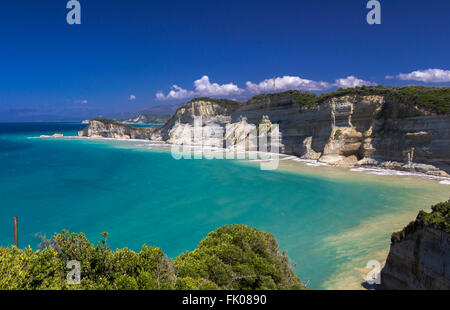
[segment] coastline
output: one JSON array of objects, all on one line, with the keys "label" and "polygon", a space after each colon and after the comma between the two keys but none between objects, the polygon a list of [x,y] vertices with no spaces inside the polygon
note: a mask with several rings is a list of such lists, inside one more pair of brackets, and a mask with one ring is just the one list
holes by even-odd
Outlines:
[{"label": "coastline", "polygon": [[[250,159],[248,155],[279,156],[279,161],[283,162],[302,163],[310,167],[327,167],[331,168],[344,169],[348,172],[363,172],[370,174],[384,176],[408,176],[439,181],[439,184],[450,185],[450,177],[432,175],[420,172],[413,172],[396,169],[391,169],[378,165],[342,165],[330,164],[311,159],[303,159],[294,155],[279,153],[262,152],[256,151],[256,152],[229,150],[224,148],[212,147],[206,147],[198,145],[186,145],[186,147],[195,150],[201,149],[216,152],[221,152],[225,154],[245,155],[245,158],[236,158],[237,160],[249,163],[256,163],[264,161],[271,161],[272,159],[262,158],[264,159]],[[162,141],[142,139],[122,139],[97,136],[93,137],[79,136],[67,136],[61,137],[48,136],[44,137],[27,137],[31,139],[44,139],[75,140],[104,141],[127,142],[138,142],[147,144],[153,146],[167,147],[168,148],[179,145],[169,143]],[[280,170],[290,172],[296,172],[295,168],[291,169],[281,168],[279,167],[275,170]],[[203,152],[193,153],[196,154],[202,154]]]},{"label": "coastline", "polygon": [[[338,260],[337,266],[325,281],[319,283],[313,279],[319,289],[336,288],[347,289],[356,288],[365,289],[360,285],[363,280],[361,276],[365,271],[364,267],[368,259],[376,259],[381,262],[385,261],[389,246],[391,233],[407,224],[419,210],[436,202],[449,193],[450,189],[437,181],[449,181],[445,178],[386,169],[345,167],[338,167],[285,154],[280,154],[280,165],[273,173],[280,173],[297,174],[342,184],[345,187],[350,189],[354,183],[366,184],[368,188],[375,188],[379,185],[386,184],[393,188],[411,188],[411,194],[404,195],[402,199],[386,208],[381,203],[379,211],[370,211],[360,222],[346,228],[337,230],[334,235],[325,236],[314,243],[323,252],[336,252],[337,256],[329,259]],[[171,144],[160,141],[154,141],[142,139],[123,139],[95,137],[64,136],[66,137],[53,137],[49,140],[70,140],[89,141],[93,143],[99,143],[103,140],[105,146],[141,152],[164,152],[170,156],[170,150]],[[291,255],[298,256],[303,250],[310,251],[301,240],[292,240],[293,236],[285,234],[281,228],[269,225],[263,228],[272,231],[279,236],[284,245],[289,245]],[[258,161],[246,159],[232,161],[234,165],[252,166],[257,170]],[[193,146],[187,148],[193,151],[201,150],[201,146]],[[261,171],[261,176],[266,175],[270,178],[272,174]],[[304,265],[305,261],[299,261],[299,266]],[[216,148],[217,153],[226,151]],[[303,183],[299,182],[297,186],[302,187]],[[302,275],[301,267],[297,272]],[[301,226],[299,226],[299,232],[294,232],[300,234]],[[296,245],[288,244],[293,241]],[[302,214],[299,210],[298,217]],[[339,207],[345,207],[344,203]],[[421,195],[417,196],[420,191]]]}]

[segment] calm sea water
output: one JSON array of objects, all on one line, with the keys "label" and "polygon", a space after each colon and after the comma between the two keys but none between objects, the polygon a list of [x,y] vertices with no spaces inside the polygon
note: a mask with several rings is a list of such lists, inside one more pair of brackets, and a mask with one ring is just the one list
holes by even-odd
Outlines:
[{"label": "calm sea water", "polygon": [[[49,236],[64,229],[76,232],[84,232],[92,242],[98,242],[101,232],[108,231],[111,248],[127,247],[138,251],[143,244],[161,247],[173,259],[184,251],[194,249],[202,238],[221,225],[236,223],[248,224],[275,235],[281,246],[298,266],[295,272],[313,288],[348,288],[359,287],[362,280],[361,275],[368,259],[384,259],[389,247],[390,233],[413,219],[418,210],[450,197],[450,186],[427,180],[362,175],[355,172],[335,172],[316,167],[297,167],[295,172],[261,171],[258,167],[228,160],[175,160],[169,153],[142,142],[118,141],[69,138],[86,125],[68,123],[25,123],[19,124],[0,124],[0,245],[9,247],[13,242],[13,217],[18,215],[20,227],[20,247],[35,246],[40,242],[33,234],[40,233]],[[36,138],[43,134],[51,134],[63,131],[65,138]]]}]

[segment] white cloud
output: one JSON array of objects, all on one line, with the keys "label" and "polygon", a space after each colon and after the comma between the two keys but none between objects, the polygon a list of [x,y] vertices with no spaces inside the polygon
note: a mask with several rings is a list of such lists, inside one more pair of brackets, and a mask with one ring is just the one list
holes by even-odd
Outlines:
[{"label": "white cloud", "polygon": [[209,96],[210,95],[229,96],[241,93],[242,91],[238,86],[232,83],[219,85],[219,84],[210,82],[209,77],[205,75],[200,79],[195,81],[194,84],[196,91],[199,95]]},{"label": "white cloud", "polygon": [[194,96],[196,94],[192,91],[189,91],[182,88],[176,85],[171,86],[173,89],[166,95],[161,91],[157,92],[156,97],[159,100],[182,99],[183,99]]},{"label": "white cloud", "polygon": [[[275,80],[276,91],[292,90],[313,91],[321,91],[330,89],[334,87],[339,87],[348,88],[365,85],[368,86],[373,86],[378,84],[371,82],[356,78],[355,76],[349,76],[345,78],[337,79],[334,83],[330,83],[322,81],[317,81],[305,79],[297,76],[285,76],[281,77],[277,77]],[[248,92],[255,93],[270,91],[274,90],[273,89],[273,79],[267,79],[257,84],[250,82],[246,83]]]},{"label": "white cloud", "polygon": [[205,75],[201,78],[197,80],[193,83],[195,90],[187,90],[175,85],[172,86],[173,89],[166,95],[161,91],[157,92],[156,97],[159,101],[160,100],[183,99],[196,96],[229,96],[233,95],[240,94],[243,90],[236,85],[232,83],[225,84],[211,83],[209,77]]},{"label": "white cloud", "polygon": [[81,99],[73,101],[78,104],[87,104],[88,102],[89,101],[84,99]]},{"label": "white cloud", "polygon": [[136,99],[136,96],[133,94],[132,93],[129,97],[129,100],[132,101]]},{"label": "white cloud", "polygon": [[[205,76],[193,82],[194,90],[186,90],[174,84],[167,95],[160,91],[156,93],[157,100],[170,100],[191,98],[197,96],[216,96],[227,97],[239,95],[245,95],[268,92],[272,92],[274,87],[274,82],[273,78],[266,79],[258,83],[254,83],[250,81],[246,81],[246,89],[241,89],[235,84],[231,83],[225,84],[211,83],[209,77]],[[275,83],[276,91],[294,90],[309,91],[323,91],[337,87],[347,88],[365,85],[367,86],[378,85],[375,83],[356,78],[355,76],[349,76],[345,78],[338,79],[333,83],[322,81],[316,81],[302,78],[298,76],[284,76],[275,78]]]},{"label": "white cloud", "polygon": [[354,76],[347,76],[349,77],[338,79],[336,80],[334,85],[338,87],[344,88],[348,88],[359,87],[364,85],[369,86],[375,86],[378,84],[376,83],[359,79]]},{"label": "white cloud", "polygon": [[[275,86],[277,91],[292,90],[317,91],[325,90],[331,88],[332,85],[326,82],[320,81],[316,81],[305,79],[295,76],[284,76],[275,78]],[[272,91],[274,87],[274,79],[266,79],[256,84],[249,81],[246,82],[247,90],[252,93],[258,93],[263,92]]]},{"label": "white cloud", "polygon": [[427,83],[443,83],[450,82],[450,70],[434,69],[429,69],[425,70],[420,70],[414,71],[410,73],[401,73],[395,76],[386,76],[386,79],[391,79],[408,80],[419,81]]}]

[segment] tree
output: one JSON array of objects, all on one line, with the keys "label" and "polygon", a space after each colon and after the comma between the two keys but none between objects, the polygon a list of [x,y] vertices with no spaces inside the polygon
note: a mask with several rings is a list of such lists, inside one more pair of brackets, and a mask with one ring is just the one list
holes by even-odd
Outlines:
[{"label": "tree", "polygon": [[273,235],[244,225],[225,225],[210,234],[198,244],[198,248],[193,251],[181,254],[175,261],[175,267],[178,272],[178,277],[184,278],[203,279],[214,282],[219,288],[226,289],[300,289],[304,287],[298,278],[290,268],[289,260],[285,252],[280,253],[278,245]]},{"label": "tree", "polygon": [[[121,290],[190,289],[214,290],[219,289],[300,289],[304,287],[291,269],[286,252],[279,253],[278,244],[272,235],[244,225],[232,225],[222,227],[211,233],[199,243],[198,248],[192,252],[183,253],[175,261],[167,257],[161,249],[144,245],[139,253],[126,248],[112,251],[107,244],[108,233],[102,233],[103,240],[95,246],[82,234],[70,233],[65,230],[43,243],[42,249],[33,251],[30,247],[22,250],[15,247],[5,248],[0,247],[0,289],[93,289],[102,290],[117,289]],[[66,279],[68,271],[67,263],[74,260],[80,263],[81,284],[69,285]]]}]

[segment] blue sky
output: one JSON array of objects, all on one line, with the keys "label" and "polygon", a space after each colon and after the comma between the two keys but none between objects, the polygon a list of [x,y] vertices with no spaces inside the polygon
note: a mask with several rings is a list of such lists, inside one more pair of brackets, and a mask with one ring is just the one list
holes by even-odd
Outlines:
[{"label": "blue sky", "polygon": [[373,83],[387,85],[401,85],[414,84],[435,86],[450,85],[449,57],[450,53],[450,1],[381,0],[382,25],[367,25],[366,20],[366,0],[281,0],[277,1],[255,0],[164,1],[134,0],[81,0],[81,25],[67,25],[66,20],[66,0],[1,0],[0,8],[0,121],[74,119],[122,111],[134,111],[157,105],[182,103],[194,96],[203,95],[241,99],[267,89],[271,82],[265,80],[276,76],[279,89],[294,88],[319,92],[330,91],[342,86]]}]

